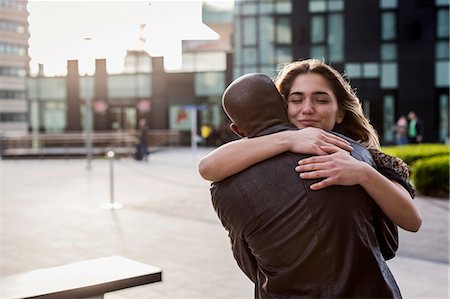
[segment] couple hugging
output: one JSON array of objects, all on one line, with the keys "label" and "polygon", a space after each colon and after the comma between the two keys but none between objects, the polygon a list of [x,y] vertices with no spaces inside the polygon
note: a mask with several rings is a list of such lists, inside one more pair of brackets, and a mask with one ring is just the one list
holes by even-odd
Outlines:
[{"label": "couple hugging", "polygon": [[385,261],[393,257],[398,245],[397,225],[408,231],[417,231],[421,225],[421,215],[413,203],[414,191],[409,182],[408,166],[399,159],[382,153],[376,132],[364,115],[358,97],[342,75],[326,63],[312,59],[288,63],[280,72],[275,83],[267,76],[260,74],[248,74],[237,79],[226,88],[222,100],[223,108],[232,122],[231,129],[240,136],[245,138],[222,145],[200,160],[199,171],[202,177],[212,181],[211,190],[213,206],[224,227],[228,231],[234,256],[240,268],[255,283],[255,298],[401,298],[401,293]]}]

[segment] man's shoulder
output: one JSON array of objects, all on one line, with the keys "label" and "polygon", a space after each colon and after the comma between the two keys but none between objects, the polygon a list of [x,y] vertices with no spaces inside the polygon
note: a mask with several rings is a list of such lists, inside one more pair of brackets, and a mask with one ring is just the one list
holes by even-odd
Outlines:
[{"label": "man's shoulder", "polygon": [[363,161],[369,164],[374,165],[372,156],[368,149],[353,139],[341,133],[335,132],[336,131],[332,131],[330,132],[348,141],[353,148],[352,153],[351,151],[351,156],[358,160]]}]

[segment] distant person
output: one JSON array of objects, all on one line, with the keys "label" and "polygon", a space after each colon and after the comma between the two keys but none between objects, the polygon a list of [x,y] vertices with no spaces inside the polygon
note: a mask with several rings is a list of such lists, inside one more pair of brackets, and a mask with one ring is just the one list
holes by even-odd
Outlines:
[{"label": "distant person", "polygon": [[[366,192],[358,186],[334,186],[314,191],[310,188],[320,181],[299,178],[293,167],[300,160],[306,159],[309,155],[284,152],[245,169],[221,181],[213,183],[211,190],[213,205],[224,227],[228,230],[235,259],[242,270],[255,284],[255,298],[402,298],[397,284],[381,254],[372,220],[377,217],[376,206]],[[269,77],[259,74],[249,74],[236,79],[225,91],[223,97],[223,108],[232,121],[231,126],[234,132],[251,140],[257,137],[295,129],[287,118],[286,104]],[[369,152],[353,140],[349,140],[352,147],[352,157],[373,165]],[[325,133],[324,146],[339,145],[346,147],[342,139],[329,133]],[[231,162],[249,148],[228,157]]]},{"label": "distant person", "polygon": [[201,136],[203,140],[204,145],[207,146],[211,146],[213,143],[213,128],[208,124],[203,124],[200,129]]},{"label": "distant person", "polygon": [[408,143],[408,121],[406,117],[407,116],[401,115],[397,121],[394,127],[396,145],[404,145]]},{"label": "distant person", "polygon": [[418,118],[415,112],[414,111],[410,111],[408,115],[408,122],[409,120],[408,127],[408,133],[409,143],[413,144],[417,144],[422,142],[423,140],[424,129],[422,120]]},{"label": "distant person", "polygon": [[135,158],[140,161],[141,160],[148,161],[148,157],[149,153],[148,148],[148,127],[147,122],[145,118],[141,118],[139,121],[139,141],[137,145]]}]

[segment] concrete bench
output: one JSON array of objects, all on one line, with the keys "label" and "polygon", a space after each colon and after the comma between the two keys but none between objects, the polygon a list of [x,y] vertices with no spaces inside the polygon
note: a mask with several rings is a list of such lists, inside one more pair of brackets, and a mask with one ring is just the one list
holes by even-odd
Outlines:
[{"label": "concrete bench", "polygon": [[109,292],[160,281],[162,272],[159,268],[118,256],[107,257],[79,262],[55,267],[40,269],[24,273],[7,276],[1,279],[0,288],[0,298],[38,298],[47,299],[52,298],[56,299],[73,298],[102,298],[105,293]]}]

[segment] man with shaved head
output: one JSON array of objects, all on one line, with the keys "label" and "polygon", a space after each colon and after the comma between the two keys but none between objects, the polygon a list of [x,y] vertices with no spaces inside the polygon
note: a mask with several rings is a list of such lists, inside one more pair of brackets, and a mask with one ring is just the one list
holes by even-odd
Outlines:
[{"label": "man with shaved head", "polygon": [[[401,298],[399,289],[380,252],[376,238],[375,231],[370,222],[374,215],[374,202],[360,186],[331,186],[314,192],[308,187],[319,180],[301,180],[293,167],[307,155],[285,152],[248,168],[233,176],[212,184],[211,190],[213,205],[223,225],[229,233],[234,256],[240,268],[255,283],[255,298]],[[248,74],[237,79],[224,91],[222,106],[232,122],[231,127],[237,134],[251,138],[288,130],[295,130],[286,117],[286,104],[270,78],[262,74]],[[370,153],[356,142],[351,141],[353,157],[371,164]]]}]

